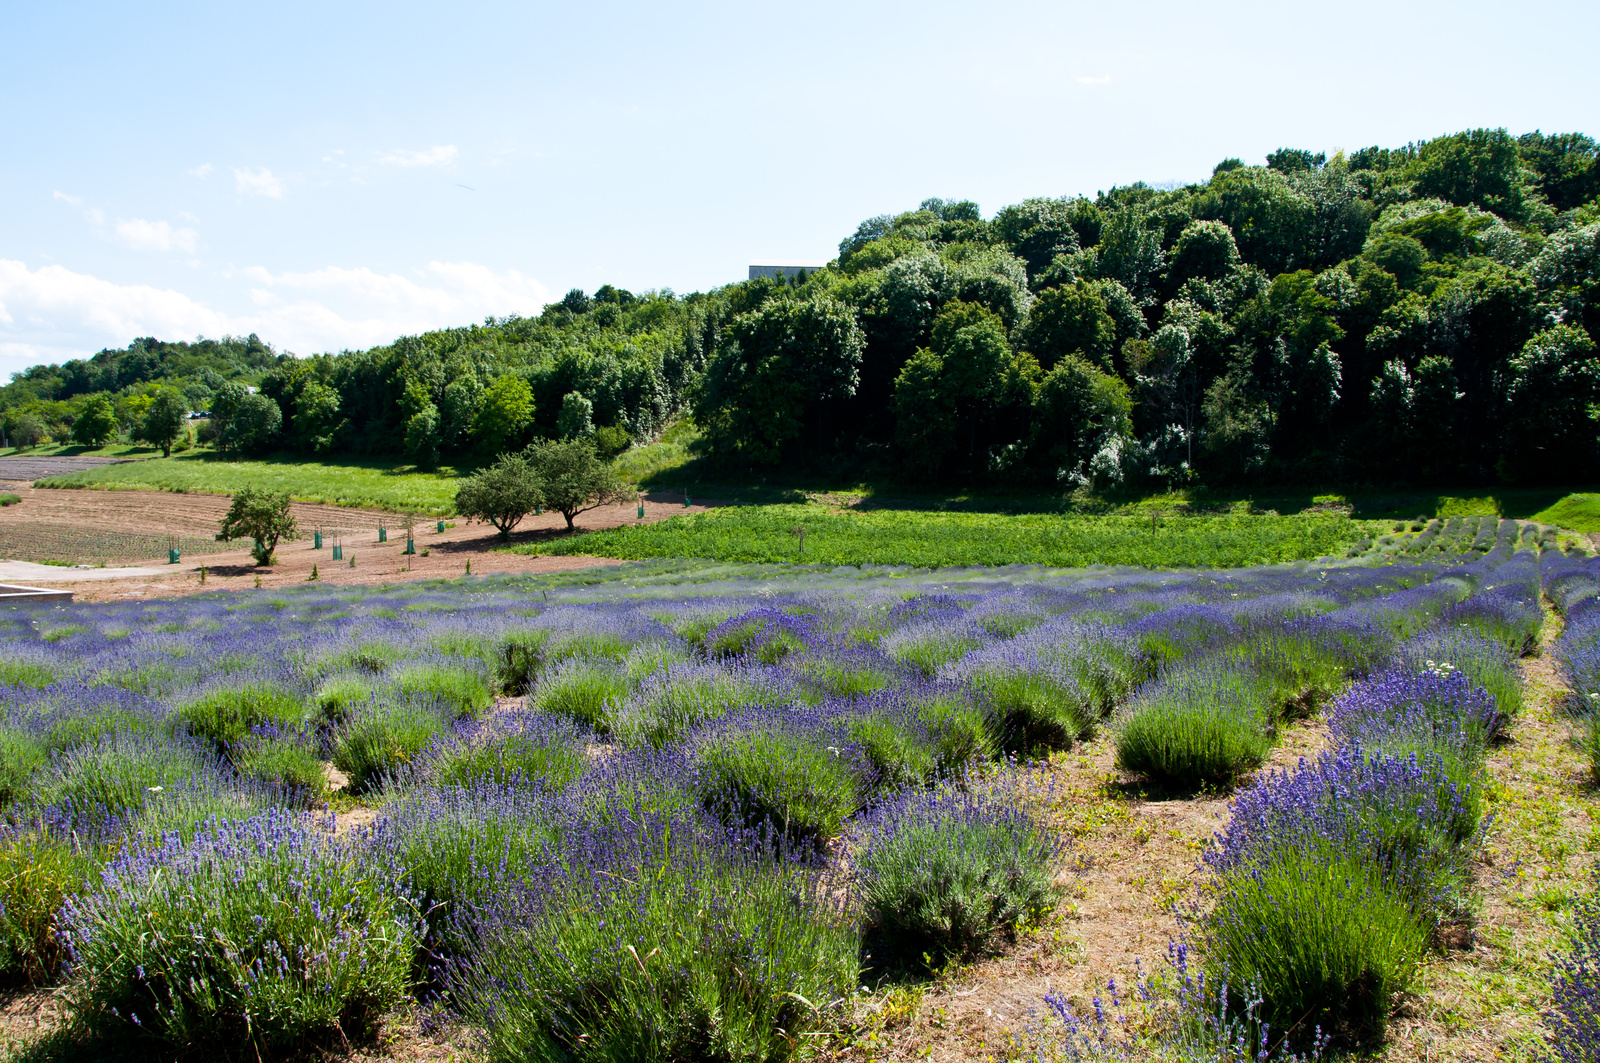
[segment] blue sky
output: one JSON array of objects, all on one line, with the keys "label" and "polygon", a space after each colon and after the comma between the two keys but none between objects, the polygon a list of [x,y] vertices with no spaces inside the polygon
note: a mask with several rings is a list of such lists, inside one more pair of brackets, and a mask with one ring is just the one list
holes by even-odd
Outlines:
[{"label": "blue sky", "polygon": [[751,258],[827,259],[861,218],[913,207],[926,196],[975,199],[987,214],[1031,195],[1091,194],[1118,183],[1198,180],[1227,155],[1255,162],[1280,145],[1326,150],[1405,142],[1477,125],[1599,134],[1600,68],[1589,53],[1600,26],[1600,5],[1571,3],[1115,4],[489,4],[323,3],[258,4],[5,4],[0,22],[0,375],[152,335],[174,338],[249,332],[300,355],[384,342],[400,334],[538,309],[572,287],[699,290],[742,278]]}]

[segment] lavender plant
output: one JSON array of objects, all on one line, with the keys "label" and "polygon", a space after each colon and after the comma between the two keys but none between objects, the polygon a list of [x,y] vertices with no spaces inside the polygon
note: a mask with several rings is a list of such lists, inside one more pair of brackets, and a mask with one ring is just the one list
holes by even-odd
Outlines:
[{"label": "lavender plant", "polygon": [[1562,1063],[1597,1063],[1600,1059],[1600,899],[1591,896],[1574,908],[1570,944],[1557,959],[1553,988],[1553,1005],[1546,1013],[1551,1058]]},{"label": "lavender plant", "polygon": [[1057,895],[1053,865],[1058,849],[1041,827],[1016,805],[1015,794],[1004,788],[976,788],[946,783],[929,792],[917,787],[891,795],[863,816],[858,828],[857,881],[872,964],[885,968],[939,966],[951,959],[968,961],[995,949],[1022,925],[1052,910]]},{"label": "lavender plant", "polygon": [[324,1038],[346,1038],[370,1031],[377,1016],[403,998],[410,987],[410,963],[422,930],[415,907],[394,884],[355,862],[327,828],[310,827],[286,812],[272,811],[241,823],[218,822],[187,841],[172,835],[152,848],[132,847],[109,864],[101,890],[69,899],[63,911],[63,936],[70,950],[70,996],[80,1017],[106,1035],[156,1039],[175,1049],[248,1045],[259,1052],[277,1051]]},{"label": "lavender plant", "polygon": [[1228,784],[1261,765],[1273,743],[1274,710],[1269,685],[1255,674],[1238,667],[1212,666],[1178,671],[1143,690],[1116,729],[1117,766],[1123,770],[1139,774],[1158,786],[1182,789]]}]

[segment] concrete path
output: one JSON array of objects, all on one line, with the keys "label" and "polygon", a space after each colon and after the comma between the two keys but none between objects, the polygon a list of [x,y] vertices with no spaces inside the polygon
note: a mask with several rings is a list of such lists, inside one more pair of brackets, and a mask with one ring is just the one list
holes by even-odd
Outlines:
[{"label": "concrete path", "polygon": [[23,561],[0,561],[0,582],[16,582],[27,583],[93,581],[142,576],[161,576],[171,574],[174,569],[142,567],[100,568],[52,566]]}]

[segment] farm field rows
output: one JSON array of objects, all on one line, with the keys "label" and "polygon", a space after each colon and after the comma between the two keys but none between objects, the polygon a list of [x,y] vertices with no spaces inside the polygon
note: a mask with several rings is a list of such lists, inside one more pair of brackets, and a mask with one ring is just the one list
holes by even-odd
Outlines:
[{"label": "farm field rows", "polygon": [[[1600,562],[1546,548],[1514,524],[1448,529],[1389,564],[1271,565],[1216,571],[993,569],[900,570],[653,562],[589,575],[208,595],[167,602],[39,607],[0,615],[0,961],[9,975],[60,988],[65,1017],[18,1051],[31,1060],[148,1050],[279,1055],[416,1026],[424,998],[443,1002],[446,1032],[482,1058],[639,1059],[641,1037],[672,1058],[784,1059],[803,1041],[833,1055],[978,1057],[1018,1037],[1042,1060],[1229,1052],[1195,1043],[1197,1009],[1226,1013],[1223,1043],[1273,1029],[1268,1050],[1395,1051],[1414,1032],[1406,1010],[1450,979],[1496,884],[1484,854],[1519,848],[1493,834],[1487,811],[1507,793],[1500,742],[1531,720],[1548,735],[1564,728],[1548,690],[1529,709],[1520,659],[1546,645],[1560,684],[1599,701]],[[1098,942],[1079,905],[1108,857],[1096,845],[1172,846],[1140,826],[1160,814],[1202,870],[1134,890],[1159,902]],[[1494,1018],[1525,1050],[1539,1038],[1550,982],[1534,962]],[[1024,982],[1040,1014],[1071,1013],[1078,1027],[1005,1010],[990,979],[1024,953],[1051,980]],[[1098,1027],[1088,998],[1099,976],[1115,976],[1137,1021]],[[1563,852],[1543,913],[1565,913],[1593,841]],[[1209,998],[1222,968],[1250,974],[1262,1003]],[[1345,964],[1310,988],[1296,958],[1332,948]],[[1572,809],[1589,800],[1571,749],[1571,778],[1541,767]],[[1541,956],[1558,940],[1555,918],[1518,922]],[[959,1028],[943,1024],[939,993],[966,978]],[[1516,804],[1496,812],[1538,836],[1537,808]],[[1444,1033],[1431,1058],[1471,1058],[1469,1042]],[[1283,906],[1328,913],[1321,922],[1274,919]],[[1232,816],[1208,837],[1204,810]],[[1185,942],[1166,964],[1165,930]]]}]

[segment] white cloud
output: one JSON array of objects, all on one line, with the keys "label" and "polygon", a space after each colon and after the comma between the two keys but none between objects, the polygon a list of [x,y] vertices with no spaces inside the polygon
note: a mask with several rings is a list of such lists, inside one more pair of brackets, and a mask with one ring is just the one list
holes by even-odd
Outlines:
[{"label": "white cloud", "polygon": [[95,226],[103,225],[105,221],[105,214],[100,208],[90,208],[84,212],[84,216]]},{"label": "white cloud", "polygon": [[195,250],[197,233],[191,228],[175,228],[165,221],[152,222],[142,219],[118,219],[114,229],[118,241],[132,250],[159,251],[181,250],[191,252]]},{"label": "white cloud", "polygon": [[281,179],[274,175],[265,167],[256,170],[233,168],[236,181],[236,190],[241,193],[281,199],[283,192]]},{"label": "white cloud", "polygon": [[424,151],[414,151],[402,149],[396,149],[381,157],[378,161],[384,164],[409,167],[447,165],[455,161],[459,151],[454,145],[438,145]]},{"label": "white cloud", "polygon": [[187,173],[202,179],[206,178],[214,169],[213,165],[209,163],[205,163],[197,167],[187,171]]},{"label": "white cloud", "polygon": [[1089,85],[1102,85],[1111,83],[1111,78],[1109,74],[1101,77],[1081,76],[1076,79],[1080,84]]},{"label": "white cloud", "polygon": [[58,190],[53,192],[53,198],[64,201],[72,205],[80,205],[82,201],[80,197],[69,195]]},{"label": "white cloud", "polygon": [[238,312],[219,310],[179,291],[143,285],[123,285],[54,265],[31,269],[21,261],[0,259],[0,377],[38,362],[85,356],[106,346],[124,346],[138,335],[168,338],[256,333],[276,346],[303,354],[373,345],[427,329],[465,325],[491,315],[536,314],[552,296],[541,283],[514,270],[499,272],[475,263],[434,261],[411,276],[368,269],[331,266],[311,271],[274,273],[256,266],[236,274]]}]

